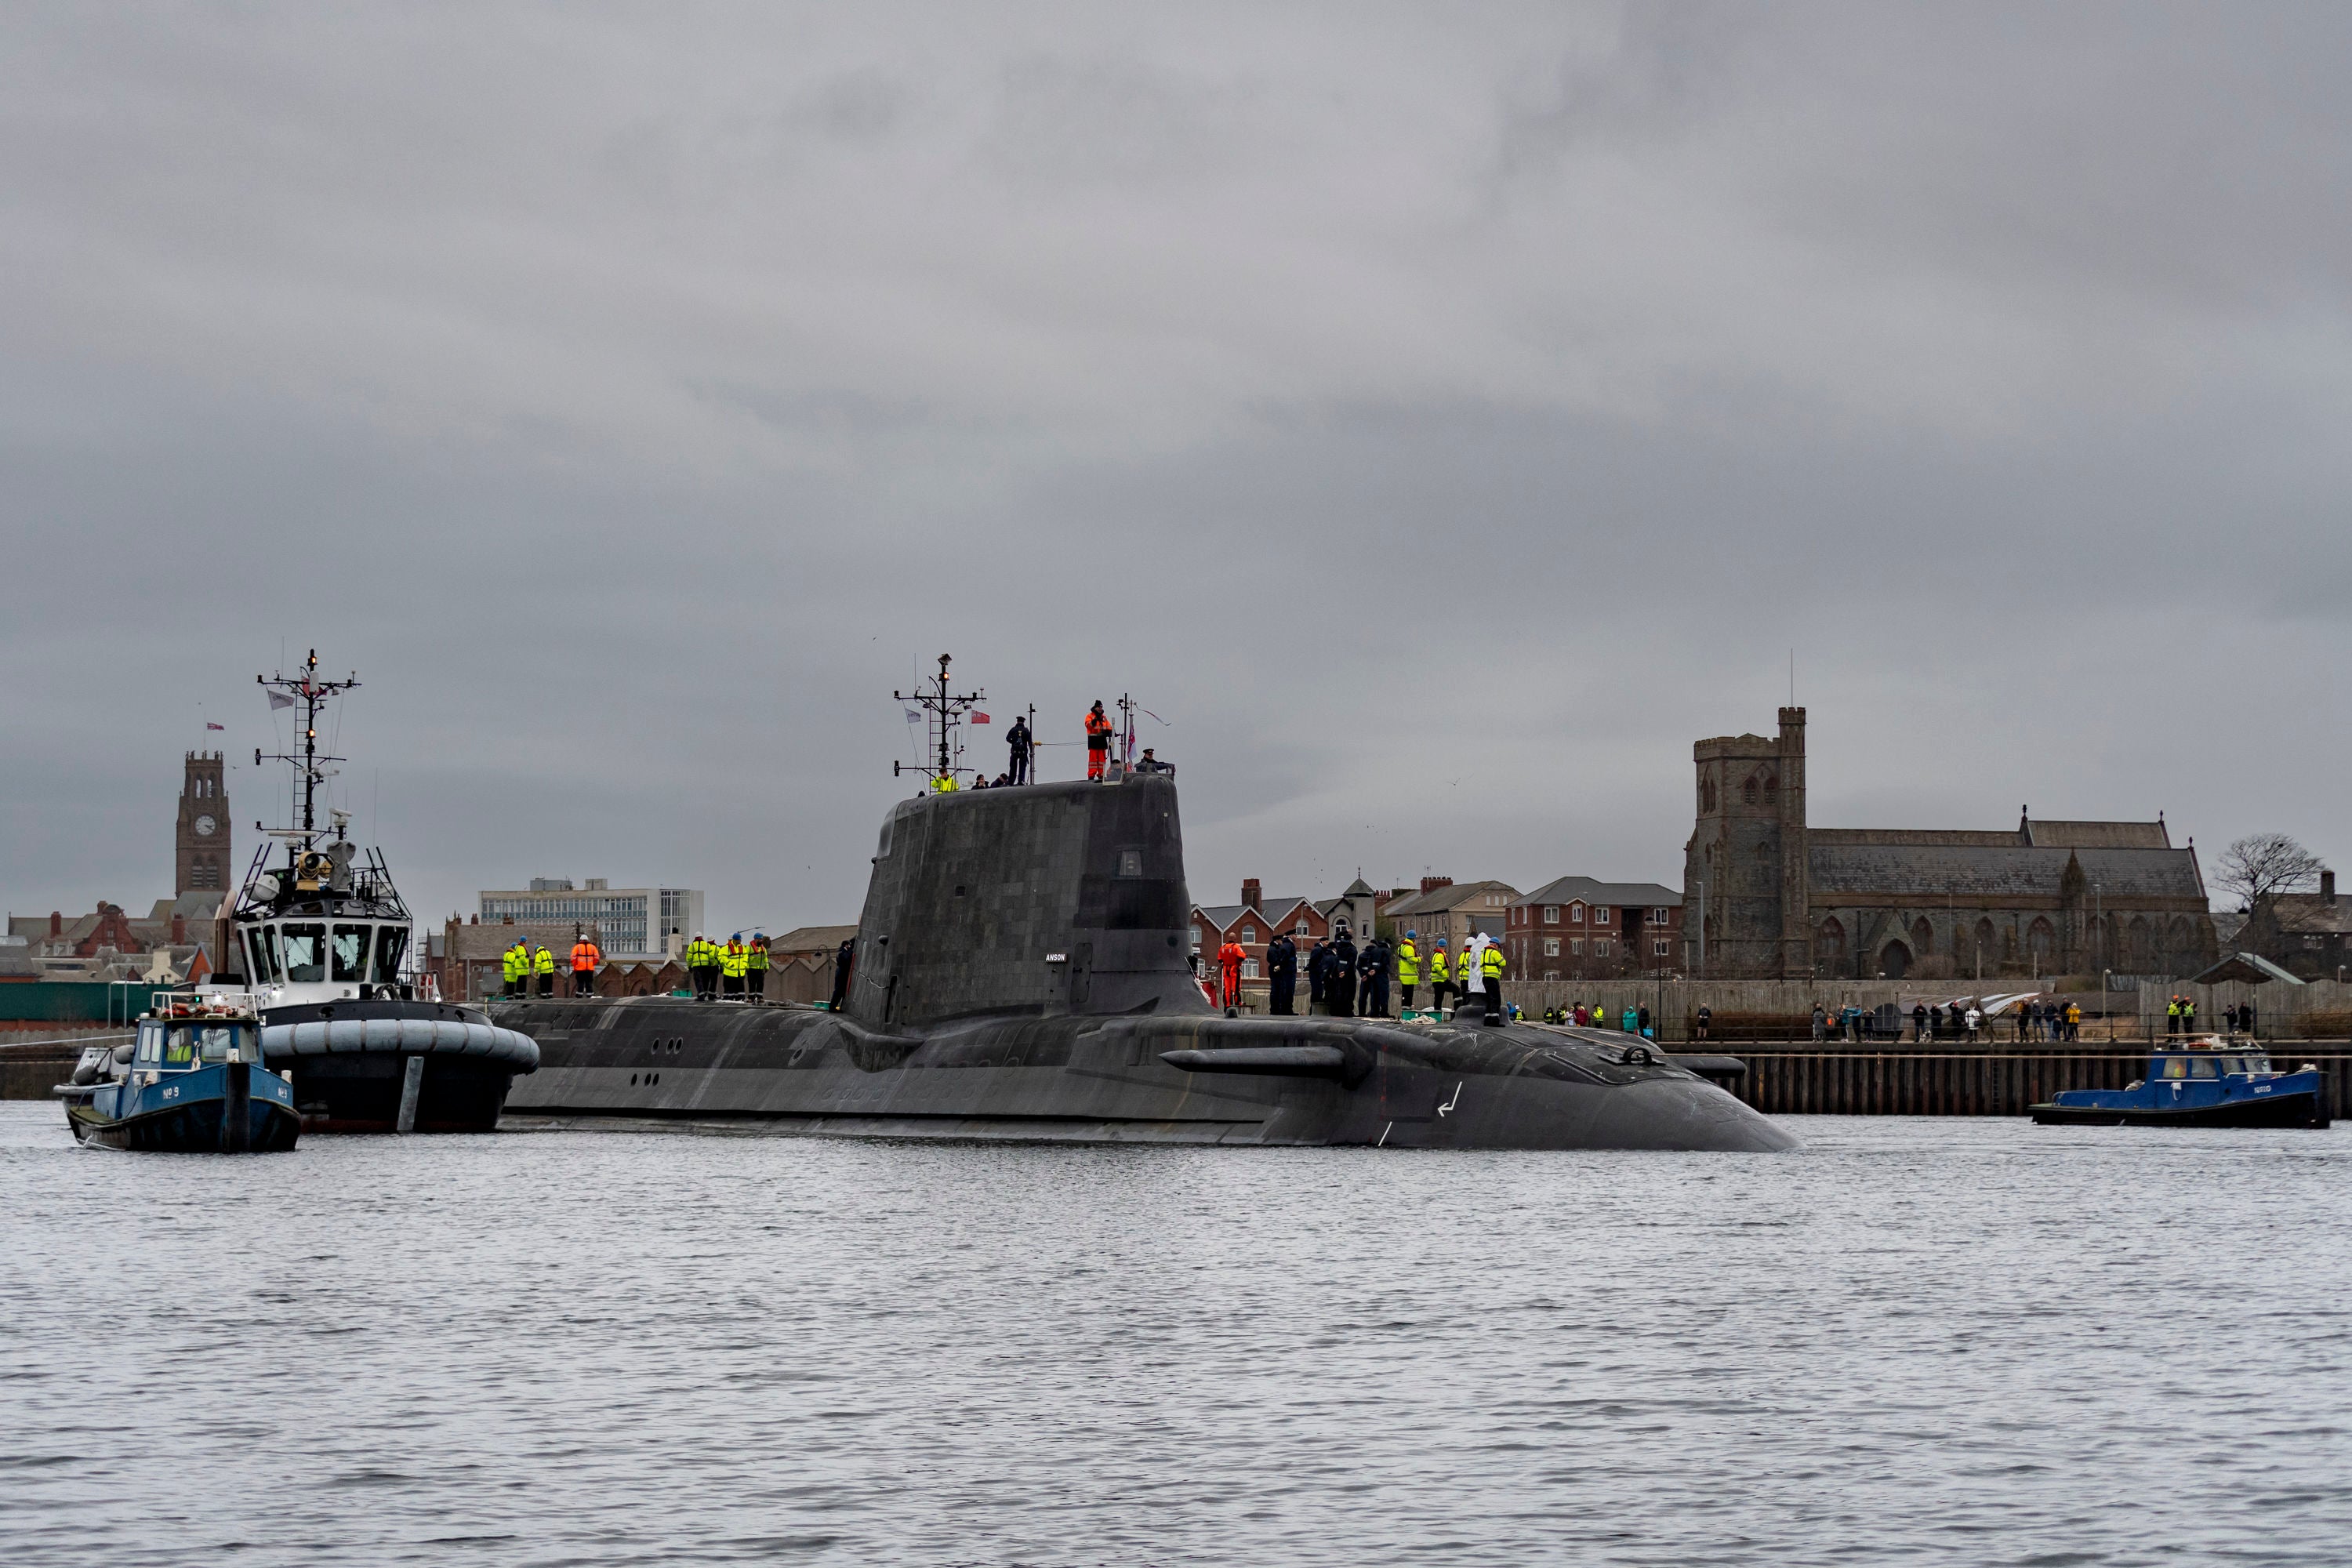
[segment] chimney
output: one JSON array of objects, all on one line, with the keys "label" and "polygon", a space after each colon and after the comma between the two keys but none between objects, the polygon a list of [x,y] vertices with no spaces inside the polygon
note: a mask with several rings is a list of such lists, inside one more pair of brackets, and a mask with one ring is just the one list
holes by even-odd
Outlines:
[{"label": "chimney", "polygon": [[2323,904],[2332,906],[2336,901],[2336,878],[2333,869],[2323,869],[2320,874],[2320,898]]},{"label": "chimney", "polygon": [[1246,908],[1262,912],[1263,907],[1262,883],[1258,878],[1247,878],[1242,884],[1242,902]]},{"label": "chimney", "polygon": [[52,939],[61,937],[62,931],[62,921],[61,912],[53,910],[49,920],[49,933]]},{"label": "chimney", "polygon": [[1451,877],[1424,876],[1420,882],[1420,891],[1424,894],[1442,887],[1451,886],[1454,880]]}]

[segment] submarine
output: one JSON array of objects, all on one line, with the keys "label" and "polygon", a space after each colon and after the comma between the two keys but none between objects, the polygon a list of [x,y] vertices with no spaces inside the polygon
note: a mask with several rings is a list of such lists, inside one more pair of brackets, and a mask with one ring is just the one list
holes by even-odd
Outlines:
[{"label": "submarine", "polygon": [[1375,1018],[1229,1016],[1212,1005],[1192,974],[1177,786],[1170,774],[1117,771],[1109,779],[929,794],[897,804],[881,826],[843,1009],[650,997],[493,1002],[495,1021],[538,1042],[538,1071],[515,1081],[505,1106],[510,1121],[934,1139],[1408,1148],[1785,1151],[1799,1141],[1723,1089],[1623,1036],[1522,1024],[1408,1023]]}]

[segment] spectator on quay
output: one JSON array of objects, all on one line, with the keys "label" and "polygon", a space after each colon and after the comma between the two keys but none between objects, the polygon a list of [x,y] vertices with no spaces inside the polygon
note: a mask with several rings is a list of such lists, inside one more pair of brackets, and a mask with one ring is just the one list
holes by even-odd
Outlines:
[{"label": "spectator on quay", "polygon": [[1827,1012],[1823,1005],[1816,1001],[1811,1012],[1811,1037],[1817,1043],[1823,1042],[1826,1038]]},{"label": "spectator on quay", "polygon": [[1711,1007],[1703,1002],[1696,1011],[1695,1039],[1705,1042],[1710,1038]]},{"label": "spectator on quay", "polygon": [[1915,1035],[1915,1043],[1924,1042],[1927,1037],[1928,1020],[1928,1011],[1925,1004],[1916,1002],[1911,1013]]}]

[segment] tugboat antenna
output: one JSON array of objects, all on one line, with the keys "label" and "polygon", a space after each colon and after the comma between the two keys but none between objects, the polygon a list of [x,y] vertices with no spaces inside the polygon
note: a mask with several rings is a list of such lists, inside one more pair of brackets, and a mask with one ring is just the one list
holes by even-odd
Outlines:
[{"label": "tugboat antenna", "polygon": [[304,708],[304,728],[300,753],[266,754],[257,749],[255,755],[257,768],[265,761],[281,761],[296,766],[301,784],[301,820],[299,831],[306,849],[317,835],[315,789],[324,776],[319,764],[348,760],[342,757],[319,754],[317,744],[319,710],[326,700],[359,687],[355,673],[341,681],[318,679],[316,649],[312,647],[298,678],[257,676],[257,683],[271,689],[273,705],[287,706],[299,702]]},{"label": "tugboat antenna", "polygon": [[[933,765],[916,767],[935,785],[940,778],[954,777],[956,747],[953,732],[965,712],[986,696],[982,689],[965,695],[950,693],[949,669],[952,656],[940,655],[938,675],[912,694],[894,691],[896,700],[916,703],[927,710],[930,745],[936,756]],[[908,770],[902,763],[893,762],[894,775]]]}]

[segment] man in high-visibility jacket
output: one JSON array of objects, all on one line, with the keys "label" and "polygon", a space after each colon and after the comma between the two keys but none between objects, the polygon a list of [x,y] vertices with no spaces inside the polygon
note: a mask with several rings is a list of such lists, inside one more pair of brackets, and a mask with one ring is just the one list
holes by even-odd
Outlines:
[{"label": "man in high-visibility jacket", "polygon": [[755,932],[746,951],[746,992],[749,999],[756,1005],[765,1000],[765,988],[770,962],[768,941],[763,932]]},{"label": "man in high-visibility jacket", "polygon": [[518,962],[521,943],[510,944],[501,952],[501,964],[504,995],[511,998],[520,994],[520,983],[526,965]]},{"label": "man in high-visibility jacket", "polygon": [[555,960],[551,950],[542,944],[536,948],[531,959],[532,973],[537,979],[537,994],[542,997],[552,997],[554,985]]},{"label": "man in high-visibility jacket", "polygon": [[960,787],[956,779],[952,773],[946,773],[936,776],[931,783],[930,789],[932,793],[950,793],[957,791]]},{"label": "man in high-visibility jacket", "polygon": [[1242,965],[1246,956],[1245,952],[1239,942],[1229,937],[1215,953],[1220,973],[1222,1005],[1230,1010],[1238,1006]]},{"label": "man in high-visibility jacket", "polygon": [[743,990],[744,978],[748,971],[748,961],[741,937],[740,931],[731,937],[723,952],[721,962],[721,996],[740,996]]},{"label": "man in high-visibility jacket", "polygon": [[1448,994],[1453,988],[1452,963],[1444,939],[1442,934],[1437,940],[1429,960],[1430,981],[1432,992],[1432,1005],[1442,1020],[1444,1016]]},{"label": "man in high-visibility jacket", "polygon": [[587,938],[583,931],[579,934],[570,955],[572,982],[572,994],[576,996],[593,994],[594,972],[601,962],[601,952],[595,944]]},{"label": "man in high-visibility jacket", "polygon": [[1087,752],[1087,777],[1091,782],[1103,780],[1109,755],[1110,740],[1115,727],[1107,717],[1102,701],[1096,700],[1085,719]]},{"label": "man in high-visibility jacket", "polygon": [[1506,961],[1500,942],[1487,942],[1478,958],[1485,995],[1485,1022],[1488,1025],[1500,1025],[1505,1018],[1502,993],[1502,980]]},{"label": "man in high-visibility jacket", "polygon": [[697,1000],[711,1000],[717,993],[717,947],[698,931],[685,948],[685,958]]},{"label": "man in high-visibility jacket", "polygon": [[1401,1007],[1404,1010],[1412,1009],[1416,986],[1420,979],[1421,960],[1417,946],[1417,931],[1408,931],[1394,947],[1396,974],[1401,993]]}]

